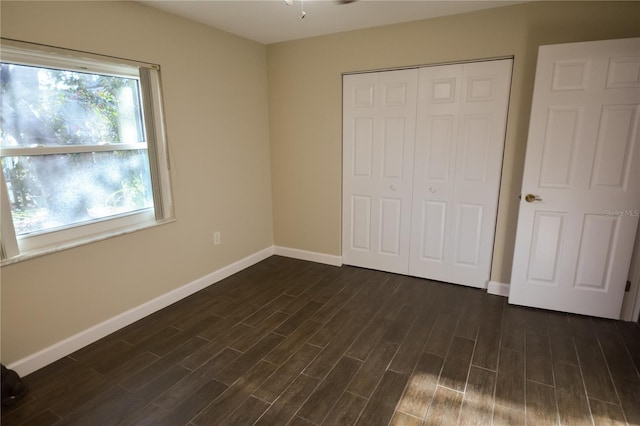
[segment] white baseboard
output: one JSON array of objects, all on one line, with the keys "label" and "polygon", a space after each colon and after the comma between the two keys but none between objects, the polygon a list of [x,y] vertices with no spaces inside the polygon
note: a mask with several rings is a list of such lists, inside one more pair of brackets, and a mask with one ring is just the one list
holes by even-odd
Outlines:
[{"label": "white baseboard", "polygon": [[340,256],[331,255],[303,250],[277,246],[274,246],[274,254],[292,258],[326,264],[334,266],[342,266],[342,257]]},{"label": "white baseboard", "polygon": [[274,254],[274,247],[271,246],[195,280],[183,286],[162,295],[65,339],[9,365],[8,368],[15,370],[22,376],[29,374],[90,344],[120,329],[203,289],[259,262]]},{"label": "white baseboard", "polygon": [[509,297],[509,291],[510,287],[509,284],[502,283],[493,281],[488,281],[487,290],[487,294],[497,295],[505,297]]}]

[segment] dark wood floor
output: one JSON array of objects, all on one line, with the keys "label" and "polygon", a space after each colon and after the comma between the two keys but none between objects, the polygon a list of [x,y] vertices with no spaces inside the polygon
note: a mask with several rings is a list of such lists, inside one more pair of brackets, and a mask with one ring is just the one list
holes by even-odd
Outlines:
[{"label": "dark wood floor", "polygon": [[105,338],[25,378],[32,390],[24,400],[2,413],[2,425],[252,425],[373,425],[468,424],[487,425],[548,424],[579,425],[640,424],[640,329],[637,324],[603,320],[511,306],[502,298],[474,289],[349,267],[338,268],[274,256]]}]

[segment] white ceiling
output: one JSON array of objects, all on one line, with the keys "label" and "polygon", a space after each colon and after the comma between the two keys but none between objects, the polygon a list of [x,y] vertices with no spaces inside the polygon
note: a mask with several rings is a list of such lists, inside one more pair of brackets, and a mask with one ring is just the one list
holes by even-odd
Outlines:
[{"label": "white ceiling", "polygon": [[[339,32],[462,13],[517,3],[524,0],[507,1],[503,0],[494,1],[480,0],[463,1],[459,0],[434,1],[430,0],[361,0],[343,5],[340,0],[294,0],[292,5],[287,5],[284,0],[151,0],[140,0],[141,3],[265,44],[273,43]],[[306,14],[301,20],[302,5]]]}]

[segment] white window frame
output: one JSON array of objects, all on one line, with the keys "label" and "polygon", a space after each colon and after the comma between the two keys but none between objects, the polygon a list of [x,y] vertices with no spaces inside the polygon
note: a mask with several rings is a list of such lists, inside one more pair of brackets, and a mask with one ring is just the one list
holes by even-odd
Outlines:
[{"label": "white window frame", "polygon": [[0,156],[37,155],[84,152],[105,152],[146,149],[148,153],[154,204],[151,208],[48,231],[21,236],[16,236],[12,219],[11,210],[4,175],[0,171],[0,242],[0,256],[2,265],[100,240],[169,222],[174,221],[170,176],[170,167],[166,134],[165,130],[159,65],[111,57],[0,38],[0,62],[44,67],[127,77],[139,80],[141,93],[146,143],[61,146],[23,147],[0,147]]}]

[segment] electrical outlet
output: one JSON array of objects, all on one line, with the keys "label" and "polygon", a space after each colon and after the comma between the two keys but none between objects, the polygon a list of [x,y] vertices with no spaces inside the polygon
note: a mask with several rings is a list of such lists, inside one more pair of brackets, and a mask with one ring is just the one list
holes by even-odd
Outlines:
[{"label": "electrical outlet", "polygon": [[217,232],[214,232],[214,245],[218,245],[221,244],[221,233],[219,231],[215,231]]}]

